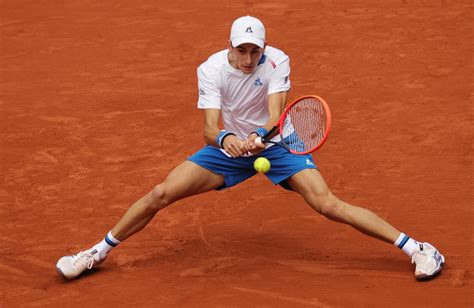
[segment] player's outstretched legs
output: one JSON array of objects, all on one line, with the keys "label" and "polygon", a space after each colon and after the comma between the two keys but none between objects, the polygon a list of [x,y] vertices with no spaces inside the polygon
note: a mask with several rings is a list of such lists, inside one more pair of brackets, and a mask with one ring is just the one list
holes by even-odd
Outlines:
[{"label": "player's outstretched legs", "polygon": [[302,195],[308,204],[315,210],[331,220],[347,224],[367,235],[394,244],[401,249],[412,258],[412,263],[416,263],[415,276],[418,280],[430,279],[440,272],[445,262],[445,258],[430,243],[420,243],[410,238],[387,222],[369,210],[359,207],[351,205],[337,198],[331,191],[318,171],[314,169],[306,169],[291,177],[288,181],[292,188]]},{"label": "player's outstretched legs", "polygon": [[222,175],[215,174],[205,169],[190,161],[185,161],[173,170],[164,181],[132,205],[111,231],[107,235],[104,240],[87,250],[71,256],[65,256],[58,260],[56,267],[58,271],[64,278],[69,279],[75,278],[88,269],[96,267],[107,257],[108,252],[122,241],[144,228],[157,212],[176,201],[194,195],[212,190],[224,184],[224,179]]}]

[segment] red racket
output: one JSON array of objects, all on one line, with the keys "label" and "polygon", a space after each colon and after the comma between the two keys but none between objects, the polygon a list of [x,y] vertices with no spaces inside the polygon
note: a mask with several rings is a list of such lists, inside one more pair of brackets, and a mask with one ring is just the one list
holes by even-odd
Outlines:
[{"label": "red racket", "polygon": [[[325,100],[318,96],[314,95],[306,95],[298,98],[288,105],[275,126],[264,136],[259,139],[259,136],[255,142],[270,143],[276,144],[282,146],[294,154],[308,154],[314,152],[323,145],[327,138],[331,127],[331,115],[329,107]],[[276,142],[270,140],[279,128],[280,141]]]}]

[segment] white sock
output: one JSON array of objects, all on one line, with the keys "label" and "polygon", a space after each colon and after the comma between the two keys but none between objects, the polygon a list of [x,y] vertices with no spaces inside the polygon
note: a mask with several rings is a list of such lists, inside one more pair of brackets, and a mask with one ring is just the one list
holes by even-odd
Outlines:
[{"label": "white sock", "polygon": [[101,260],[105,259],[108,253],[115,247],[119,244],[120,244],[120,241],[115,238],[112,234],[110,230],[109,232],[102,241],[96,244],[92,249],[96,249],[98,252]]},{"label": "white sock", "polygon": [[401,249],[410,257],[412,256],[414,252],[418,250],[419,248],[420,243],[409,237],[405,234],[403,233],[402,232],[394,243],[394,245]]}]

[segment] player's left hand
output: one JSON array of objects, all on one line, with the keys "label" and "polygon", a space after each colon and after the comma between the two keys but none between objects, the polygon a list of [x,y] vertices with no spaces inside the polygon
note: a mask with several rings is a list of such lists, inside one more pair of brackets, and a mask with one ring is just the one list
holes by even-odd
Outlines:
[{"label": "player's left hand", "polygon": [[223,148],[231,157],[235,158],[239,157],[243,155],[248,151],[247,149],[246,140],[243,140],[239,139],[234,135],[229,135],[224,139],[223,144]]}]

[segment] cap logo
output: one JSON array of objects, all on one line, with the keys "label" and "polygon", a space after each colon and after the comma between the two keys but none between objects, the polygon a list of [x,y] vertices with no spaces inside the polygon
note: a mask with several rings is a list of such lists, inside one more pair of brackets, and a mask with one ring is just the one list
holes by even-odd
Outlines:
[{"label": "cap logo", "polygon": [[253,33],[252,28],[249,26],[246,30],[245,32],[248,33]]}]

